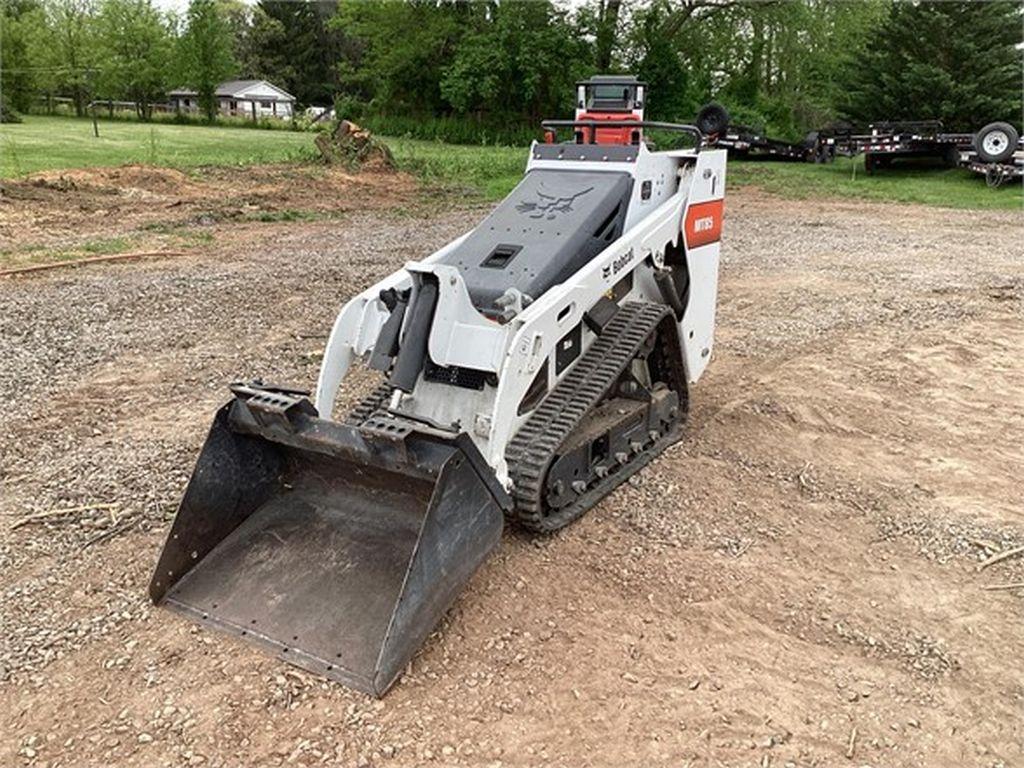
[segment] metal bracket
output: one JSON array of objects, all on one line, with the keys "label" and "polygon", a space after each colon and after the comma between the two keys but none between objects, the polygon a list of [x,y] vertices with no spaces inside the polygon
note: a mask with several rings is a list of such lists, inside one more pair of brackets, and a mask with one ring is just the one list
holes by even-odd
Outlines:
[{"label": "metal bracket", "polygon": [[231,385],[230,389],[237,399],[245,405],[257,423],[265,427],[280,426],[291,427],[294,419],[297,415],[316,416],[318,412],[308,399],[308,391],[270,385],[265,385],[257,380],[250,384],[236,383]]},{"label": "metal bracket", "polygon": [[369,440],[374,440],[392,443],[404,443],[405,439],[416,429],[416,423],[408,420],[393,416],[387,413],[378,411],[359,426],[360,433]]},{"label": "metal bracket", "polygon": [[494,300],[494,305],[501,309],[500,316],[503,321],[508,322],[523,311],[523,310],[533,302],[532,297],[523,293],[514,287],[509,287],[501,296]]}]

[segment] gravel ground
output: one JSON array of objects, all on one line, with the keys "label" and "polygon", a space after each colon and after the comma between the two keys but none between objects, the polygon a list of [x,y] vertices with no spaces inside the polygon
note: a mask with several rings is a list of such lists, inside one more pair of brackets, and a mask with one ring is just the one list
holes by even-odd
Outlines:
[{"label": "gravel ground", "polygon": [[[273,173],[243,203],[210,193],[224,178],[181,180],[135,170],[129,211],[108,218],[112,234],[152,232],[155,224],[208,228],[212,240],[182,259],[92,267],[0,282],[0,385],[7,393],[0,433],[0,765],[335,765],[1009,766],[1024,763],[1023,589],[985,589],[1024,581],[1024,558],[1010,557],[981,570],[984,560],[1024,543],[1024,362],[1024,223],[1019,215],[824,201],[785,202],[744,189],[729,196],[715,361],[697,386],[688,437],[566,531],[546,538],[508,532],[500,552],[482,569],[395,689],[381,702],[352,693],[147,604],[145,585],[211,417],[233,379],[254,376],[312,386],[327,332],[342,301],[385,273],[458,235],[482,210],[394,198],[392,183],[330,176],[296,204],[320,206],[315,220],[263,222],[223,212],[273,199]],[[19,185],[0,208],[0,232],[16,247],[37,242],[65,209],[65,245],[79,215],[84,238],[99,232],[93,200],[115,196],[126,180],[78,173],[73,184]]]}]

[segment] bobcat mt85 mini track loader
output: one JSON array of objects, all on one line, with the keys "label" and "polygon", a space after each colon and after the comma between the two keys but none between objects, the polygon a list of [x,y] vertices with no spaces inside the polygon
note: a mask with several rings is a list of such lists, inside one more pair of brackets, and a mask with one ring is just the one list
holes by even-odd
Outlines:
[{"label": "bobcat mt85 mini track loader", "polygon": [[[377,696],[386,692],[476,569],[499,543],[505,519],[539,533],[567,526],[682,435],[690,385],[702,375],[712,349],[727,152],[705,148],[701,133],[692,126],[644,121],[645,85],[630,77],[597,77],[578,85],[576,119],[543,123],[546,141],[531,145],[523,181],[473,230],[352,298],[340,311],[326,346],[314,404],[301,391],[255,383],[232,386],[233,399],[216,414],[149,587],[152,600],[268,649],[289,662]],[[382,383],[349,413],[334,417],[335,393],[357,361],[381,372]],[[645,130],[690,133],[693,149],[653,151]]]}]

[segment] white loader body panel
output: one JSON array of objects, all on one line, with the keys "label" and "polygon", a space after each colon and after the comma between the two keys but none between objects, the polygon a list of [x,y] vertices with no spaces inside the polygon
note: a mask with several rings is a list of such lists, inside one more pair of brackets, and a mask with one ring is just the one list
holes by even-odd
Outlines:
[{"label": "white loader body panel", "polygon": [[[392,411],[469,433],[504,485],[510,484],[504,456],[507,443],[530,414],[520,414],[520,405],[541,368],[547,366],[549,391],[572,367],[557,372],[551,362],[571,329],[580,328],[581,355],[596,337],[584,321],[584,314],[628,278],[628,290],[616,300],[666,303],[654,274],[665,266],[666,251],[683,252],[690,283],[679,335],[688,380],[695,383],[709,362],[713,342],[726,164],[725,150],[650,152],[646,146],[579,149],[578,145],[532,145],[526,171],[556,171],[561,174],[586,173],[628,174],[633,179],[621,235],[566,279],[538,296],[519,296],[512,316],[503,322],[482,313],[474,303],[461,269],[444,262],[473,232],[467,234],[419,262],[413,262],[350,300],[341,310],[329,338],[317,388],[316,407],[322,418],[330,418],[338,389],[354,360],[369,356],[390,314],[380,293],[391,288],[416,290],[417,277],[433,275],[440,289],[427,347],[432,364],[467,369],[490,377],[479,391],[420,377],[413,391],[395,398]],[[572,196],[554,202],[522,200],[517,208],[557,230],[560,210],[572,210]]]}]

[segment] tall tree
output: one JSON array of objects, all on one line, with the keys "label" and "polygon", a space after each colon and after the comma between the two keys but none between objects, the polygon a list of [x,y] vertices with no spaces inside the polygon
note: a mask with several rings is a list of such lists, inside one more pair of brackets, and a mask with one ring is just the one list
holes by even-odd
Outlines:
[{"label": "tall tree", "polygon": [[626,63],[629,71],[637,75],[639,79],[647,83],[646,113],[652,119],[684,119],[695,114],[699,99],[694,96],[689,78],[680,53],[673,41],[662,33],[662,28],[671,10],[667,2],[663,0],[657,0],[648,6],[637,10],[632,16],[625,42]]},{"label": "tall tree", "polygon": [[49,15],[49,25],[53,32],[53,45],[55,52],[55,62],[60,69],[53,81],[54,89],[70,93],[73,99],[76,112],[79,116],[83,115],[92,88],[97,57],[95,14],[96,8],[94,0],[50,0],[46,7]]},{"label": "tall tree", "polygon": [[344,33],[331,22],[337,10],[337,0],[261,0],[253,10],[252,21],[240,61],[245,75],[269,79],[294,95],[300,104],[330,105],[339,89],[337,66],[343,55]]},{"label": "tall tree", "polygon": [[172,40],[166,21],[149,0],[103,0],[97,19],[97,26],[103,54],[100,83],[106,93],[122,95],[135,102],[140,119],[147,120],[151,117],[152,103],[163,99],[171,76]]},{"label": "tall tree", "polygon": [[574,100],[574,82],[587,71],[587,50],[570,24],[565,12],[557,10],[548,0],[505,1],[494,5],[489,14],[477,17],[464,31],[450,64],[444,67],[441,82],[441,96],[458,113],[488,114],[514,119],[526,117],[534,120],[570,109]]},{"label": "tall tree", "polygon": [[291,48],[289,31],[280,20],[269,15],[260,4],[252,9],[251,19],[244,31],[243,39],[235,43],[240,68],[239,73],[241,77],[266,79],[275,83],[293,94],[292,85],[298,78],[298,71],[288,55]]},{"label": "tall tree", "polygon": [[1022,112],[1021,68],[1022,64],[1022,10],[1018,1],[992,0],[988,2],[894,3],[853,78],[846,113],[859,121],[935,118],[942,119],[948,129],[973,130],[992,120],[1020,121]]},{"label": "tall tree", "polygon": [[231,32],[215,0],[191,0],[188,10],[186,31],[179,41],[180,55],[185,83],[197,91],[199,105],[209,122],[213,122],[218,110],[216,88],[219,83],[235,73],[236,65],[232,53],[232,41]]},{"label": "tall tree", "polygon": [[622,0],[598,0],[597,27],[596,32],[594,65],[598,73],[609,73],[612,69],[612,58],[616,44]]},{"label": "tall tree", "polygon": [[726,0],[655,0],[647,5],[631,8],[622,55],[631,68],[642,73],[652,86],[648,102],[653,114],[674,119],[691,119],[702,103],[712,99],[726,103],[736,122],[750,124],[779,136],[795,138],[835,117],[837,100],[844,90],[847,64],[858,58],[879,20],[885,16],[890,0],[860,0],[857,4],[825,0],[766,0],[762,2],[730,2]]},{"label": "tall tree", "polygon": [[346,52],[338,67],[342,87],[345,92],[368,103],[370,108],[383,113],[421,116],[442,113],[447,108],[440,90],[445,67],[457,54],[459,43],[472,17],[490,12],[491,5],[415,0],[399,3],[382,0],[342,0],[332,26],[356,42]]},{"label": "tall tree", "polygon": [[216,0],[218,9],[227,27],[232,43],[232,56],[239,67],[238,76],[247,76],[245,72],[241,71],[247,58],[247,47],[254,14],[254,9],[242,0]]},{"label": "tall tree", "polygon": [[42,72],[52,66],[51,48],[47,43],[47,34],[45,14],[38,0],[0,0],[0,97],[6,105],[20,111],[26,111],[44,80]]}]

